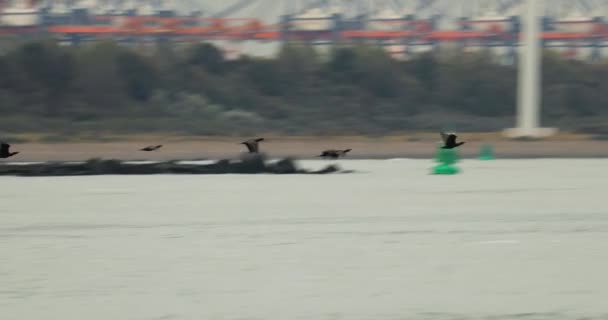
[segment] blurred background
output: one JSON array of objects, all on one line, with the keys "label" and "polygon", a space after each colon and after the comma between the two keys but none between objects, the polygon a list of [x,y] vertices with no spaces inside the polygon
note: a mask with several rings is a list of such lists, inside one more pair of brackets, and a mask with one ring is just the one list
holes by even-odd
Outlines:
[{"label": "blurred background", "polygon": [[[197,1],[113,0],[53,1],[7,0],[0,2],[0,127],[5,140],[16,142],[57,142],[82,139],[116,139],[115,135],[149,134],[204,136],[268,134],[299,136],[381,136],[417,132],[436,132],[442,129],[463,132],[499,132],[514,125],[516,105],[518,36],[521,26],[522,0],[379,0],[375,1],[353,0],[274,0]],[[608,71],[606,51],[608,2],[601,0],[551,0],[541,5],[543,58],[542,75],[542,124],[567,132],[598,139],[606,138]]]}]

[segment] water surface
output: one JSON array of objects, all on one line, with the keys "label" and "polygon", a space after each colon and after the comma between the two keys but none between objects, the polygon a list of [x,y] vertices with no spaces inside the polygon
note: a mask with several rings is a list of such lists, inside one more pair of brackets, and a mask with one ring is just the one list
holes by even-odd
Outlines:
[{"label": "water surface", "polygon": [[[607,160],[501,160],[482,162],[467,159],[459,164],[464,173],[453,176],[429,176],[430,160],[339,161],[342,168],[359,170],[356,174],[306,175],[210,175],[105,176],[34,178],[0,177],[0,308],[3,319],[88,319],[93,320],[142,319],[466,319],[608,319],[608,213],[606,206]],[[301,166],[312,169],[323,167],[328,162],[304,161]]]}]

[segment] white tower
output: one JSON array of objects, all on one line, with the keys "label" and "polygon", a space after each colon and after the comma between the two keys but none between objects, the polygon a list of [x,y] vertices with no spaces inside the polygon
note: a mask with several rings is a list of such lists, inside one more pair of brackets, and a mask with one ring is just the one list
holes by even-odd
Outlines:
[{"label": "white tower", "polygon": [[514,138],[522,137],[539,138],[553,135],[557,129],[549,128],[540,128],[540,102],[541,84],[540,73],[541,69],[540,48],[540,37],[541,21],[539,13],[539,6],[540,0],[526,0],[523,13],[524,17],[522,30],[523,36],[523,45],[519,52],[518,88],[517,115],[517,127],[505,130],[505,135]]}]

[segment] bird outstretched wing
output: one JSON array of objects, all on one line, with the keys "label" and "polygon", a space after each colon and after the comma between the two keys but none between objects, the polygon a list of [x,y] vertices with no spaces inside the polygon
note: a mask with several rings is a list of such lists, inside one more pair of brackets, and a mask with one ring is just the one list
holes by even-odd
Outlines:
[{"label": "bird outstretched wing", "polygon": [[336,156],[338,151],[333,149],[329,149],[322,151],[321,156],[326,157],[331,157]]},{"label": "bird outstretched wing", "polygon": [[5,154],[7,154],[9,151],[10,145],[6,143],[1,143],[0,148],[0,153]]},{"label": "bird outstretched wing", "polygon": [[449,136],[448,134],[444,132],[440,132],[441,137],[443,142],[446,143],[447,143],[448,138]]},{"label": "bird outstretched wing", "polygon": [[258,151],[258,146],[256,141],[247,140],[249,141],[241,142],[247,147],[248,151],[253,153]]}]

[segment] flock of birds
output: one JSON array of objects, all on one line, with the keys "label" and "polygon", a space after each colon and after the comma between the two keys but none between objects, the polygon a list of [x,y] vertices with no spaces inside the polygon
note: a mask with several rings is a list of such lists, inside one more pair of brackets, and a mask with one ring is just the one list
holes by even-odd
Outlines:
[{"label": "flock of birds", "polygon": [[[465,143],[466,142],[456,142],[457,136],[453,133],[440,132],[441,137],[444,145],[440,148],[447,149],[453,149]],[[329,149],[323,151],[318,157],[336,159],[346,156],[346,154],[353,149]],[[253,138],[240,143],[243,144],[247,147],[249,153],[259,153],[259,143],[265,139],[263,138]],[[1,143],[0,150],[0,158],[9,158],[19,153],[18,151],[14,152],[10,152],[10,145],[7,143]],[[164,145],[150,145],[139,150],[142,151],[155,151],[161,148]]]},{"label": "flock of birds", "polygon": [[[336,150],[338,149],[330,149],[322,152],[319,157],[336,159],[340,157],[344,156],[353,149]],[[243,144],[247,147],[249,153],[259,153],[259,143],[265,139],[263,138],[253,138],[240,143]],[[139,150],[142,151],[155,151],[161,148],[164,145],[150,145]]]}]

